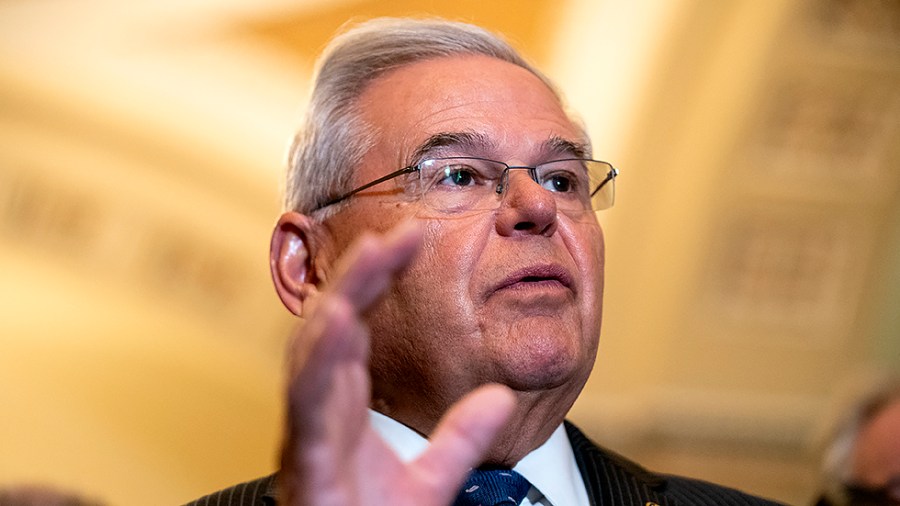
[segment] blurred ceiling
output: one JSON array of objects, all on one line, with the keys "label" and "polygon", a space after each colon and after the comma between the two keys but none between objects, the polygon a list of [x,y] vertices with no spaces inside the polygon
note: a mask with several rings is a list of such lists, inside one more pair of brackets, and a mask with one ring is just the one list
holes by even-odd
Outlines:
[{"label": "blurred ceiling", "polygon": [[279,211],[280,174],[285,146],[301,116],[313,59],[329,38],[346,22],[384,15],[429,15],[468,20],[501,32],[557,82],[594,135],[595,149],[623,169],[617,206],[602,217],[609,251],[603,338],[598,368],[572,415],[595,437],[662,470],[690,473],[799,503],[813,483],[804,443],[835,386],[859,369],[900,368],[900,66],[900,4],[891,0],[774,1],[477,1],[199,0],[140,2],[31,0],[0,2],[0,385],[0,484],[34,480],[96,494],[115,504],[176,503],[273,470],[280,412],[278,400],[282,344],[292,324],[269,286],[267,259],[268,235]]}]

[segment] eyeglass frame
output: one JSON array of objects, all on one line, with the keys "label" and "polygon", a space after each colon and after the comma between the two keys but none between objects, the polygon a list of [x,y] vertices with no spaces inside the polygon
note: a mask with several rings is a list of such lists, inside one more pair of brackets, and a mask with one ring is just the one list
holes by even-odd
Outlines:
[{"label": "eyeglass frame", "polygon": [[[311,212],[315,212],[344,201],[365,190],[379,184],[412,172],[421,172],[420,167],[428,161],[463,159],[479,160],[505,166],[494,191],[498,194],[502,194],[507,185],[509,171],[515,169],[528,170],[529,177],[537,183],[536,174],[537,167],[553,163],[569,161],[598,162],[609,166],[610,170],[605,177],[591,193],[591,198],[607,184],[614,181],[619,174],[619,170],[609,162],[599,160],[578,158],[567,158],[549,161],[533,166],[515,166],[502,162],[481,157],[461,156],[445,157],[427,158],[415,164],[404,167],[367,183],[315,207]],[[592,210],[595,212],[600,210]]]}]

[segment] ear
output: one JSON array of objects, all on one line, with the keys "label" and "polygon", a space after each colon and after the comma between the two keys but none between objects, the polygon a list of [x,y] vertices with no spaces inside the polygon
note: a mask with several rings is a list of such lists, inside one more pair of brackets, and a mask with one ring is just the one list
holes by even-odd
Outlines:
[{"label": "ear", "polygon": [[296,315],[301,316],[304,306],[317,296],[320,290],[319,286],[322,281],[317,270],[316,259],[321,253],[322,242],[321,238],[322,228],[320,224],[307,216],[294,212],[286,212],[280,218],[273,232],[270,248],[270,270],[277,294],[286,308]]}]

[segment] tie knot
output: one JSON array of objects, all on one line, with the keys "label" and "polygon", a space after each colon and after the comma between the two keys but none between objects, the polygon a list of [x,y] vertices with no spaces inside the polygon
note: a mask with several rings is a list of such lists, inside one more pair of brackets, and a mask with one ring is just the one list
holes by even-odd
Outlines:
[{"label": "tie knot", "polygon": [[497,469],[485,470],[475,469],[469,476],[455,502],[453,506],[518,506],[527,494],[531,486],[527,479],[515,471],[503,469]]}]

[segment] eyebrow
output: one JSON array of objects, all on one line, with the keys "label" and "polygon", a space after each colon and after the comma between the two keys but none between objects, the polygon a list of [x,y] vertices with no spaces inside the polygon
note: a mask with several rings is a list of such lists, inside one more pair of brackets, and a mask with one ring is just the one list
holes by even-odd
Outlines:
[{"label": "eyebrow", "polygon": [[457,148],[464,152],[480,153],[492,150],[496,145],[485,134],[474,132],[442,132],[430,136],[414,150],[412,158],[412,163],[417,163],[422,159],[431,154],[435,151],[444,148]]},{"label": "eyebrow", "polygon": [[[467,153],[482,153],[496,151],[496,143],[484,134],[470,131],[461,132],[443,132],[431,135],[413,151],[410,164],[414,164],[436,151],[445,148],[454,148]],[[587,158],[590,149],[586,144],[569,140],[553,134],[548,140],[541,143],[538,151],[546,156],[570,156],[576,158]]]},{"label": "eyebrow", "polygon": [[577,143],[559,136],[554,135],[548,140],[542,143],[541,150],[543,152],[555,154],[563,154],[570,155],[576,158],[588,158],[590,151],[589,147],[582,143]]}]

